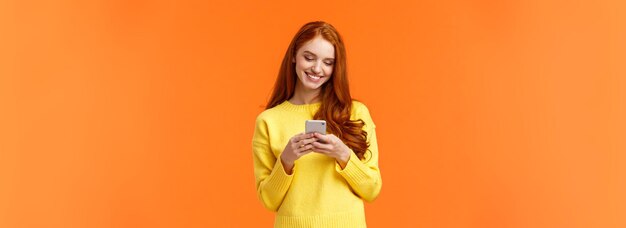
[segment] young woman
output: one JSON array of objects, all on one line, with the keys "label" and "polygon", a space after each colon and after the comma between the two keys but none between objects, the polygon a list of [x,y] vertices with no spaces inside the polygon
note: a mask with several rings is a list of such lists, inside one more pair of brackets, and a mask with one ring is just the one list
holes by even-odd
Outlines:
[{"label": "young woman", "polygon": [[[253,140],[253,154],[254,170],[258,197],[266,208],[276,212],[275,227],[366,227],[363,200],[371,202],[378,196],[382,183],[380,172],[378,166],[378,150],[374,124],[366,106],[359,102],[352,100],[349,90],[346,69],[346,53],[342,39],[334,27],[326,22],[312,22],[303,26],[294,37],[284,57],[272,95],[265,111],[258,115]],[[303,133],[306,120],[326,120],[327,134],[311,133],[307,134]]]}]

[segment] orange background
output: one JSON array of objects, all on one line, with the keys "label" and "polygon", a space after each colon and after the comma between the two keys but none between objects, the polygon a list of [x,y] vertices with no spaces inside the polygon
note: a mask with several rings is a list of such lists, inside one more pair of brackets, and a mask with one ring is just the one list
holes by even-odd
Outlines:
[{"label": "orange background", "polygon": [[287,45],[300,26],[311,20],[325,20],[335,25],[345,38],[352,95],[367,104],[378,127],[383,188],[378,200],[367,206],[367,223],[372,227],[626,227],[626,2],[618,0],[578,1],[541,0],[521,1],[476,0],[352,2],[245,1],[46,1],[34,2],[11,0],[0,2],[0,227],[271,227],[274,214],[264,209],[256,197],[252,165],[251,140],[255,117],[266,103]]}]

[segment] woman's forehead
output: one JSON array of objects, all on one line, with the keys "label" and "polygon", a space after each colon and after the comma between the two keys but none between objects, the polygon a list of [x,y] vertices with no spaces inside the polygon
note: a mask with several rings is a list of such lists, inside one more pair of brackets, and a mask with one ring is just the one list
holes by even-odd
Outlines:
[{"label": "woman's forehead", "polygon": [[318,36],[318,37],[315,38],[307,42],[300,48],[300,52],[303,53],[309,53],[321,58],[334,58],[334,52],[335,54],[334,46],[328,41]]}]

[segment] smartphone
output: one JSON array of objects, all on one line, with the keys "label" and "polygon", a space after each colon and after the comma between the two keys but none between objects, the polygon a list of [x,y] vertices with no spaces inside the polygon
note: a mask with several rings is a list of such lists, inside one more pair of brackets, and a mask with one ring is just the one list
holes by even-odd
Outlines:
[{"label": "smartphone", "polygon": [[326,121],[324,120],[306,120],[305,123],[305,133],[310,133],[317,132],[321,134],[326,134]]}]

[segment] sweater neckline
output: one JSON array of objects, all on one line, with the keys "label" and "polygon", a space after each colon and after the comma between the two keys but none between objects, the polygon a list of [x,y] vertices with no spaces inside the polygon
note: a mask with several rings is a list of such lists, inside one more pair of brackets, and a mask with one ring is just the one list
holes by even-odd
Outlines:
[{"label": "sweater neckline", "polygon": [[321,106],[321,102],[312,103],[308,104],[303,104],[299,105],[295,104],[292,103],[287,100],[286,100],[280,105],[284,108],[291,111],[315,111]]}]

